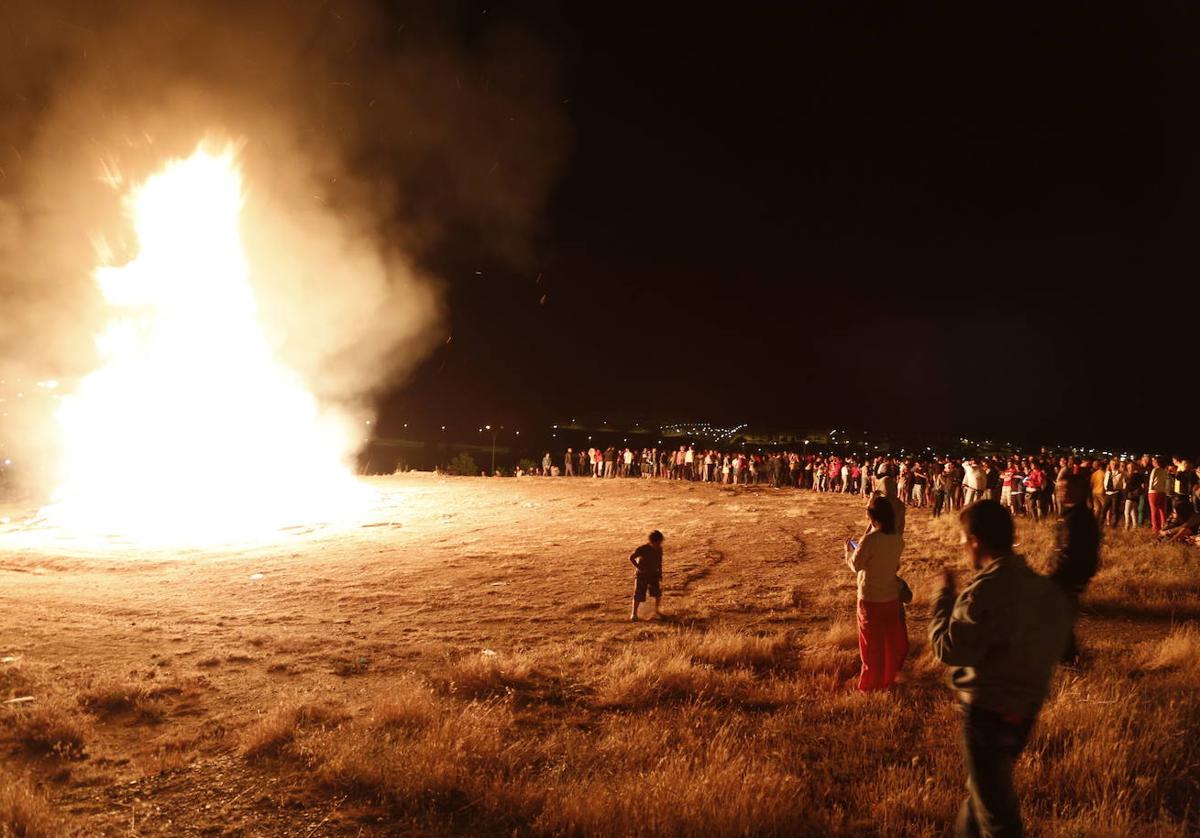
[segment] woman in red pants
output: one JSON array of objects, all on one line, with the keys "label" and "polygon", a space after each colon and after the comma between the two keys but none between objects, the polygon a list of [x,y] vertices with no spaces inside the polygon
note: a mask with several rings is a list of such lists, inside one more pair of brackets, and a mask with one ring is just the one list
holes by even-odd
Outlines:
[{"label": "woman in red pants", "polygon": [[1165,526],[1172,481],[1172,477],[1167,467],[1166,458],[1161,456],[1154,458],[1154,467],[1149,474],[1147,499],[1149,504],[1152,529],[1154,533],[1159,533]]},{"label": "woman in red pants", "polygon": [[903,664],[909,649],[907,630],[902,614],[897,576],[904,541],[896,531],[893,508],[885,497],[877,496],[872,498],[867,508],[868,526],[861,540],[846,542],[846,562],[857,575],[859,644],[862,667],[857,689],[867,691],[890,688]]}]

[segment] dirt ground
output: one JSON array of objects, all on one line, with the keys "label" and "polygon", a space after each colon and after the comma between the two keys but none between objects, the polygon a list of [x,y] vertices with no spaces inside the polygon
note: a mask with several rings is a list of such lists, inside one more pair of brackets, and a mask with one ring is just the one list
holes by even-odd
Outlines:
[{"label": "dirt ground", "polygon": [[[62,829],[88,835],[296,835],[391,834],[407,828],[368,800],[315,787],[296,766],[248,761],[233,744],[239,732],[288,698],[320,698],[350,709],[367,706],[403,676],[435,677],[452,659],[565,646],[599,656],[613,656],[637,637],[718,627],[753,633],[822,628],[853,613],[854,582],[842,564],[842,541],[863,531],[863,502],[857,498],[754,487],[729,487],[642,480],[445,478],[413,474],[371,480],[383,497],[374,518],[353,527],[317,527],[281,534],[275,543],[240,549],[149,551],[119,545],[90,551],[52,546],[14,547],[13,525],[0,535],[0,700],[32,695],[34,701],[0,707],[0,714],[43,701],[73,702],[85,708],[86,739],[76,753],[36,753],[11,742],[0,755],[4,769],[27,777],[65,819]],[[664,621],[632,624],[627,620],[633,573],[625,558],[653,527],[666,533]],[[944,534],[921,512],[910,512],[905,571],[919,591],[910,626],[914,638],[925,631],[922,590],[945,556]],[[106,684],[145,685],[149,699],[136,707],[98,699]],[[1114,616],[1110,631],[1143,630]],[[1157,624],[1143,628],[1148,638],[1166,630]]]}]

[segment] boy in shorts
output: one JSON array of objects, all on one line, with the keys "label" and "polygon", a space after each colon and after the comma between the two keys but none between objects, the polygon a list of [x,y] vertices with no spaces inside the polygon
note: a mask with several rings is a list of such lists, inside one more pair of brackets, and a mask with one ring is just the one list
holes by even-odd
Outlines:
[{"label": "boy in shorts", "polygon": [[647,593],[654,598],[656,615],[661,603],[662,552],[663,534],[656,530],[649,534],[647,543],[636,548],[629,557],[629,561],[637,570],[631,617],[631,621],[638,621],[638,605],[646,600]]}]

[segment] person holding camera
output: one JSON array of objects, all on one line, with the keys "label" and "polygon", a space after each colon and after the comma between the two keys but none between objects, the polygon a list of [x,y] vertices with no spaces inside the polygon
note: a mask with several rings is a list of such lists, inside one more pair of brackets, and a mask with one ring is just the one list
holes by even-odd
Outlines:
[{"label": "person holding camera", "polygon": [[908,654],[909,642],[901,602],[901,583],[897,576],[904,542],[897,530],[892,503],[885,497],[876,494],[867,507],[868,526],[861,540],[847,540],[845,547],[846,563],[857,576],[857,613],[860,656],[862,664],[858,687],[862,691],[885,689],[892,685]]}]

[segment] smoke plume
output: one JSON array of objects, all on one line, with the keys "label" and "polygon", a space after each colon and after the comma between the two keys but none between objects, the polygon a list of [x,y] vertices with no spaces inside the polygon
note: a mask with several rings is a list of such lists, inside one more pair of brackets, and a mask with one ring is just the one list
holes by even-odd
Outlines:
[{"label": "smoke plume", "polygon": [[[453,231],[466,230],[506,258],[524,258],[562,155],[566,130],[555,104],[554,59],[532,36],[503,25],[485,26],[465,14],[442,21],[364,0],[318,3],[220,0],[69,2],[8,2],[0,8],[0,47],[6,59],[0,84],[0,275],[0,379],[7,380],[0,448],[34,462],[46,460],[55,444],[46,406],[31,397],[33,380],[55,378],[68,383],[97,364],[93,340],[105,312],[91,276],[99,243],[118,263],[131,244],[120,196],[170,158],[187,156],[202,139],[238,141],[248,187],[242,225],[262,319],[283,361],[300,373],[323,403],[363,411],[375,391],[400,379],[444,336],[438,280],[421,270],[421,258]],[[17,379],[24,381],[24,401],[14,400]]]}]

